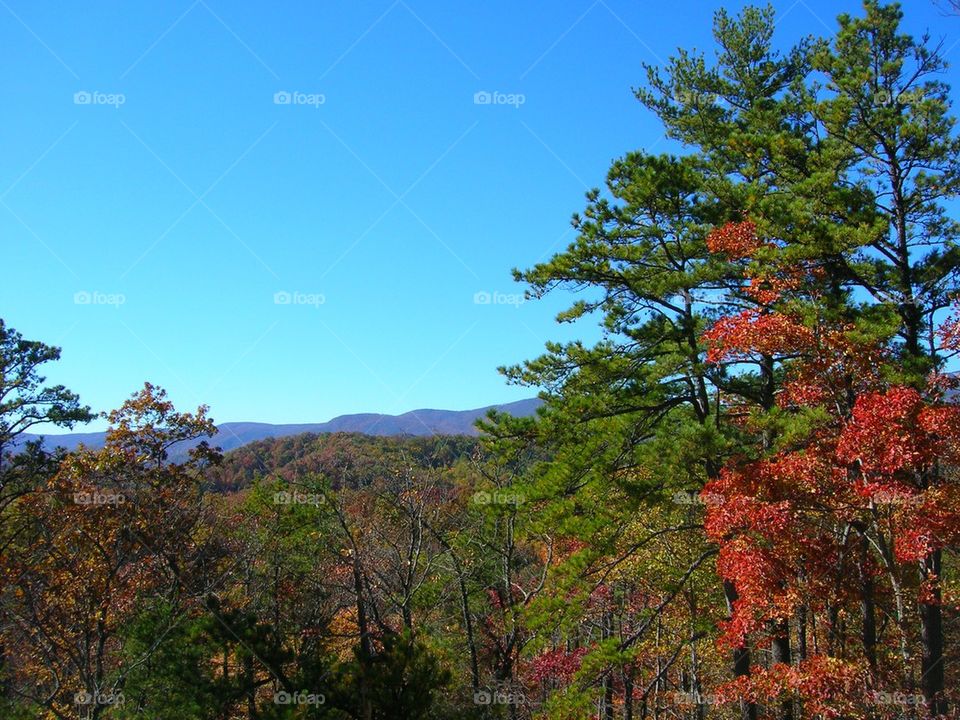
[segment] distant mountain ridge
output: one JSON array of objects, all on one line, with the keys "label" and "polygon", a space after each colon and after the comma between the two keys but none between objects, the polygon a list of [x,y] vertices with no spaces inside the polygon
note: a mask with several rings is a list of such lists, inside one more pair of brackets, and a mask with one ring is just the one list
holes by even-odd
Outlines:
[{"label": "distant mountain ridge", "polygon": [[[229,422],[217,426],[218,432],[209,443],[228,451],[259,440],[310,433],[357,433],[376,436],[401,436],[466,435],[475,436],[479,434],[474,423],[492,410],[508,413],[517,417],[531,416],[542,403],[537,397],[514,402],[461,411],[430,409],[415,410],[398,415],[368,413],[341,415],[323,423],[276,424],[249,422]],[[45,448],[51,450],[57,447],[73,450],[81,444],[91,448],[103,447],[105,432],[42,435],[26,433],[19,438],[21,443],[41,439]],[[193,443],[176,446],[170,454],[173,459],[184,456]]]}]

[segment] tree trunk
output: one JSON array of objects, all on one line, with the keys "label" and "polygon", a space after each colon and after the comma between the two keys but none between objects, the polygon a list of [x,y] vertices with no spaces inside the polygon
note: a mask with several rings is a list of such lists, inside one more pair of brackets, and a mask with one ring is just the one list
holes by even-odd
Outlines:
[{"label": "tree trunk", "polygon": [[[785,618],[773,623],[773,638],[771,642],[771,655],[772,663],[779,664],[791,665],[792,661],[789,620]],[[788,699],[781,703],[780,717],[784,720],[792,720],[793,714],[793,701]]]},{"label": "tree trunk", "polygon": [[[357,552],[354,548],[353,567],[354,590],[356,595],[357,619],[358,626],[361,664],[369,663],[372,658],[372,643],[371,643],[364,599],[362,575]],[[359,688],[361,716],[364,720],[372,720],[373,710],[365,680],[361,679]]]},{"label": "tree trunk", "polygon": [[807,616],[808,610],[806,605],[801,605],[798,610],[797,617],[797,629],[798,647],[797,654],[800,661],[806,660],[808,656],[807,639]]},{"label": "tree trunk", "polygon": [[869,550],[869,542],[864,528],[857,528],[860,534],[858,571],[860,576],[860,600],[862,615],[862,630],[861,635],[864,652],[872,673],[875,675],[877,670],[877,661],[876,648],[877,644],[874,579],[868,566]]},{"label": "tree trunk", "polygon": [[[749,676],[751,667],[751,657],[749,648],[745,645],[733,650],[733,674],[736,678]],[[734,604],[739,597],[732,582],[724,579],[723,586],[728,609],[728,613],[732,614]],[[757,709],[755,704],[741,699],[741,720],[757,720]]]},{"label": "tree trunk", "polygon": [[479,689],[479,668],[476,645],[472,622],[472,617],[469,605],[469,596],[463,576],[457,563],[457,572],[461,606],[470,658],[471,676],[471,680],[473,692],[476,693]]},{"label": "tree trunk", "polygon": [[[614,720],[614,714],[613,699],[614,693],[613,672],[605,673],[603,682],[604,688],[601,711],[599,715],[600,720]],[[602,638],[606,639],[612,636],[613,632],[613,623],[612,612],[606,611],[603,618]]]},{"label": "tree trunk", "polygon": [[[0,639],[0,699],[7,699],[10,695],[10,684],[6,669],[7,665],[6,656],[7,652],[5,643]],[[2,613],[0,613],[0,631],[2,627],[3,618]]]},{"label": "tree trunk", "polygon": [[837,605],[830,603],[827,609],[827,622],[828,626],[827,630],[828,640],[828,644],[827,655],[831,657],[837,657],[838,653],[839,623],[839,611]]},{"label": "tree trunk", "polygon": [[247,710],[247,716],[250,720],[254,720],[258,717],[256,707],[256,686],[254,674],[254,664],[252,655],[248,654],[244,657],[243,664],[243,672]]},{"label": "tree trunk", "polygon": [[930,554],[922,563],[922,573],[925,580],[935,577],[934,587],[930,589],[930,601],[919,605],[921,621],[922,664],[921,686],[928,712],[934,716],[947,714],[947,705],[944,696],[944,639],[940,589],[939,584],[941,569],[941,550]]}]

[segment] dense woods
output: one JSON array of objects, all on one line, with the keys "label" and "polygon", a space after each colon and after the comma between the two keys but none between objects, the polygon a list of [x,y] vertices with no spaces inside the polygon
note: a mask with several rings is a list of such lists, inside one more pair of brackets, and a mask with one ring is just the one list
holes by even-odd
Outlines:
[{"label": "dense woods", "polygon": [[548,344],[543,356],[500,369],[507,381],[537,390],[545,402],[535,418],[490,414],[481,437],[380,438],[343,434],[287,437],[252,443],[225,455],[203,442],[181,463],[169,462],[170,447],[215,433],[206,408],[183,413],[149,382],[111,415],[105,448],[51,453],[16,438],[38,422],[68,428],[92,416],[68,388],[46,386],[42,373],[60,352],[0,323],[0,716],[13,718],[222,719],[318,718],[795,719],[956,717],[960,696],[960,476],[960,422],[955,359],[960,348],[958,225],[949,212],[960,187],[960,153],[941,48],[930,38],[903,35],[901,8],[867,0],[859,16],[841,16],[830,40],[806,39],[783,51],[770,7],[715,13],[715,52],[681,51],[663,67],[649,67],[636,95],[684,151],[679,156],[626,152],[572,220],[577,239],[552,259],[513,273],[532,299],[570,289],[580,298],[557,320],[600,325],[600,343]]}]

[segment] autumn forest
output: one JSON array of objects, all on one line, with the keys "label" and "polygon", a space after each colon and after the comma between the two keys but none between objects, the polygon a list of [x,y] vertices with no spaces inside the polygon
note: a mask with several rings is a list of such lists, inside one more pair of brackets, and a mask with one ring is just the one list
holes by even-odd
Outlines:
[{"label": "autumn forest", "polygon": [[[934,39],[906,34],[901,6],[866,0],[858,15],[840,15],[830,39],[806,38],[783,51],[771,7],[715,12],[709,51],[682,50],[636,79],[635,97],[685,151],[679,154],[627,151],[572,218],[573,241],[539,264],[512,272],[531,303],[562,290],[578,298],[556,320],[599,330],[599,342],[550,342],[541,356],[499,368],[505,382],[527,388],[544,403],[531,418],[491,412],[475,436],[380,437],[347,433],[280,436],[220,452],[208,408],[176,408],[163,388],[147,382],[109,414],[105,446],[55,451],[21,437],[38,424],[68,430],[95,416],[78,393],[45,380],[62,350],[18,331],[15,311],[0,322],[0,717],[21,720],[533,719],[580,720],[884,720],[957,716],[960,696],[960,435],[958,310],[960,154],[943,49]],[[185,460],[171,450],[198,439]]]}]

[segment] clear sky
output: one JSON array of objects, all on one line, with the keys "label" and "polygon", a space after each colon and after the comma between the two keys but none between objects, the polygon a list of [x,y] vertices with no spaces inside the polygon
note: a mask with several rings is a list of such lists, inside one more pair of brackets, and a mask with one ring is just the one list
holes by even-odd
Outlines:
[{"label": "clear sky", "polygon": [[[0,0],[3,112],[0,116],[0,234],[4,261],[0,316],[26,336],[62,346],[63,358],[48,376],[76,390],[97,411],[114,407],[147,380],[164,386],[183,409],[207,402],[216,421],[310,422],[352,412],[400,412],[423,407],[462,409],[519,399],[534,393],[504,384],[495,367],[537,355],[547,339],[593,338],[592,328],[559,327],[552,320],[565,298],[520,304],[509,270],[545,259],[572,239],[569,216],[582,208],[585,189],[601,184],[611,159],[631,149],[670,150],[657,122],[634,98],[630,88],[644,82],[642,63],[664,62],[678,46],[710,48],[711,1],[555,0],[551,2],[403,0],[280,3],[239,0],[104,1]],[[806,34],[829,35],[837,13],[860,7],[845,0],[777,0],[778,28],[783,45]],[[945,17],[931,0],[907,0],[906,28],[944,39],[949,59],[960,61],[960,18]]]}]

